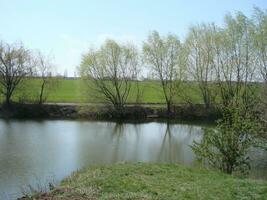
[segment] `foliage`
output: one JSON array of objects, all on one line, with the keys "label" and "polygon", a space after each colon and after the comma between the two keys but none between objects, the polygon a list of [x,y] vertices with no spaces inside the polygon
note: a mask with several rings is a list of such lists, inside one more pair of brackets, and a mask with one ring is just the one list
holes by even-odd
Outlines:
[{"label": "foliage", "polygon": [[32,61],[30,55],[29,50],[25,49],[22,44],[10,44],[2,42],[0,44],[0,83],[1,87],[0,88],[0,92],[5,98],[5,103],[9,105],[10,103],[11,98],[15,90],[21,82],[23,77],[27,77],[26,76],[31,74]]},{"label": "foliage", "polygon": [[219,169],[224,172],[231,174],[235,171],[239,171],[243,173],[247,172],[250,167],[249,163],[250,159],[248,156],[248,150],[252,147],[255,142],[254,138],[255,139],[258,134],[260,130],[260,125],[252,114],[237,107],[226,107],[223,111],[223,118],[218,121],[218,126],[214,129],[206,129],[205,133],[201,142],[194,142],[192,148],[196,155],[199,160],[205,162],[214,167]]},{"label": "foliage", "polygon": [[171,107],[173,103],[173,99],[175,95],[178,91],[180,84],[184,77],[185,65],[185,59],[182,46],[176,35],[171,35],[171,34],[166,37],[161,37],[158,32],[154,31],[148,37],[147,41],[143,45],[143,56],[145,63],[149,65],[151,71],[155,76],[154,78],[160,81],[164,96],[167,105],[167,109],[170,114],[171,110]]},{"label": "foliage", "polygon": [[257,80],[257,62],[256,64],[257,56],[255,53],[251,35],[251,28],[252,24],[250,19],[240,12],[236,12],[238,13],[234,16],[229,14],[225,16],[225,28],[217,32],[218,37],[216,39],[216,61],[217,59],[216,67],[219,86],[222,100],[224,105],[227,106],[234,100],[239,101],[245,105],[249,105],[251,101],[255,96],[255,94],[252,82]]},{"label": "foliage", "polygon": [[251,37],[254,44],[254,49],[256,53],[258,58],[257,61],[257,65],[260,66],[259,72],[261,73],[262,77],[263,80],[267,81],[267,12],[266,10],[262,10],[256,7],[254,9],[254,14],[252,18],[253,26],[252,24],[251,33]]},{"label": "foliage", "polygon": [[207,109],[214,103],[218,92],[218,88],[213,86],[215,85],[211,83],[216,81],[216,77],[214,63],[214,33],[217,27],[213,24],[202,24],[200,25],[192,26],[188,34],[186,41],[186,46],[188,50],[188,72],[194,80],[196,80],[199,88],[200,94]]},{"label": "foliage", "polygon": [[125,45],[119,44],[112,40],[107,40],[104,45],[103,44],[99,50],[90,50],[83,58],[81,65],[80,72],[81,76],[87,80],[92,82],[95,90],[99,96],[101,98],[112,104],[117,111],[121,111],[128,98],[131,91],[133,81],[132,80],[136,79],[138,71],[138,57],[136,48],[132,45]]}]

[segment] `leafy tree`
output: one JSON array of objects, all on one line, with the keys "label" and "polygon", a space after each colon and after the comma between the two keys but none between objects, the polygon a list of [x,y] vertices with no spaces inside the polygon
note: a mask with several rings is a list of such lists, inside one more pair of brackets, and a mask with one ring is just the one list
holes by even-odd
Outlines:
[{"label": "leafy tree", "polygon": [[217,78],[218,85],[222,102],[226,107],[233,102],[231,101],[238,101],[248,107],[250,106],[255,98],[256,90],[255,85],[251,83],[255,81],[257,68],[256,60],[256,56],[253,47],[251,36],[251,20],[246,17],[243,13],[239,12],[234,16],[230,15],[226,15],[225,20],[225,27],[217,31],[215,37],[215,58],[214,60]]},{"label": "leafy tree", "polygon": [[254,8],[254,14],[252,20],[253,22],[251,32],[251,37],[254,44],[254,51],[256,52],[257,56],[257,65],[259,66],[261,75],[263,80],[267,81],[267,10],[264,11],[258,8]]},{"label": "leafy tree", "polygon": [[5,97],[5,102],[8,106],[11,102],[11,98],[13,94],[13,93],[17,87],[21,82],[23,78],[27,76],[32,74],[32,61],[29,50],[25,49],[22,44],[9,44],[2,42],[0,44],[0,83],[2,87],[1,88],[0,93],[2,93]]},{"label": "leafy tree", "polygon": [[262,84],[261,97],[261,109],[263,120],[263,121],[265,121],[266,130],[267,128],[267,77],[267,10],[262,10],[258,8],[254,8],[254,13],[252,18],[253,22],[253,24],[251,36],[253,41],[254,47],[254,51],[256,52],[257,58],[258,74],[262,75],[261,76],[260,80],[264,82],[264,84]]},{"label": "leafy tree", "polygon": [[217,94],[215,84],[216,78],[214,62],[214,33],[216,29],[215,25],[211,24],[202,24],[200,25],[192,26],[187,37],[186,42],[186,46],[188,49],[188,71],[190,76],[196,81],[198,86],[200,90],[201,96],[206,108],[210,108],[210,105],[214,103]]},{"label": "leafy tree", "polygon": [[134,81],[133,80],[137,78],[138,68],[138,53],[136,49],[133,45],[129,44],[123,45],[118,43],[113,40],[107,40],[101,47],[100,49],[96,50],[91,49],[83,58],[80,68],[81,76],[93,83],[93,87],[98,97],[102,98],[113,105],[116,111],[122,112],[126,103],[132,88]]},{"label": "leafy tree", "polygon": [[179,88],[180,83],[181,83],[185,73],[185,57],[182,49],[183,49],[181,44],[177,37],[177,36],[169,34],[169,35],[165,37],[161,37],[158,32],[154,31],[148,36],[147,41],[144,42],[143,47],[143,55],[145,63],[148,64],[152,72],[156,77],[160,81],[167,107],[168,114],[171,112],[171,107],[173,103],[173,99]]}]

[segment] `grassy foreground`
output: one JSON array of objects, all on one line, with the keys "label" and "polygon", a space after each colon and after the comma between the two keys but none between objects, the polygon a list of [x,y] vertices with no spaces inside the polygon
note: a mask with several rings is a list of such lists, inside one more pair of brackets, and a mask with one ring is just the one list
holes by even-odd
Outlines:
[{"label": "grassy foreground", "polygon": [[74,173],[63,181],[60,187],[47,194],[40,195],[38,199],[197,199],[201,199],[205,200],[210,199],[267,199],[267,182],[258,180],[246,179],[241,179],[218,172],[195,168],[191,168],[178,165],[164,164],[140,164],[117,164],[113,165],[89,167]]}]

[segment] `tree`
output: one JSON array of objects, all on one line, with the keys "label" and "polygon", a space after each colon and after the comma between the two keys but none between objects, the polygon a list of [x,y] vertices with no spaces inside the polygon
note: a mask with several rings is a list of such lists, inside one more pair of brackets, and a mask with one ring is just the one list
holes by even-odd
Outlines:
[{"label": "tree", "polygon": [[118,43],[113,40],[107,40],[101,47],[100,49],[96,50],[91,49],[87,54],[83,56],[82,62],[80,68],[81,76],[87,80],[92,81],[93,87],[96,91],[98,96],[103,97],[105,100],[113,105],[116,111],[122,112],[126,103],[134,83],[133,80],[137,78],[138,66],[138,54],[137,50],[133,45],[129,44],[122,45]]},{"label": "tree", "polygon": [[254,8],[253,22],[252,33],[252,39],[254,43],[254,49],[257,54],[258,62],[257,64],[260,66],[260,72],[264,81],[267,81],[267,10],[263,11],[258,8]]},{"label": "tree", "polygon": [[171,107],[173,103],[173,99],[178,90],[184,74],[185,70],[185,60],[181,44],[177,37],[177,36],[169,34],[167,37],[161,37],[158,32],[154,31],[148,36],[147,40],[143,45],[143,54],[145,63],[148,64],[152,72],[156,77],[160,81],[164,96],[167,106],[167,110],[170,115]]},{"label": "tree", "polygon": [[232,101],[241,101],[248,107],[251,105],[255,98],[255,85],[251,83],[256,80],[255,79],[256,66],[255,61],[256,59],[251,40],[250,33],[251,21],[239,11],[236,16],[227,15],[225,18],[225,29],[220,29],[216,32],[215,41],[215,58],[214,60],[217,78],[217,81],[220,92],[220,96],[222,101],[225,106],[232,103]]},{"label": "tree", "polygon": [[17,87],[21,82],[23,78],[30,74],[32,71],[32,61],[29,50],[25,49],[22,44],[9,44],[2,42],[0,44],[0,82],[1,86],[2,86],[0,91],[5,97],[5,103],[10,106],[11,98],[13,94],[13,93]]},{"label": "tree", "polygon": [[217,88],[215,88],[215,79],[216,81],[214,62],[214,34],[216,27],[212,24],[203,24],[191,27],[188,36],[186,40],[186,45],[188,49],[189,54],[188,55],[188,67],[189,75],[196,81],[201,93],[202,98],[206,108],[209,108],[211,104],[215,103],[216,92]]},{"label": "tree", "polygon": [[258,71],[260,75],[261,73],[261,81],[263,81],[262,87],[261,98],[261,107],[260,107],[262,115],[263,120],[265,123],[266,130],[267,128],[267,77],[267,10],[261,10],[258,8],[254,8],[254,14],[252,20],[253,20],[252,35],[253,42],[254,46],[254,51],[256,52],[257,56],[257,66],[259,66],[259,70]]},{"label": "tree", "polygon": [[35,63],[36,73],[37,77],[39,77],[41,82],[40,84],[40,88],[38,98],[38,102],[39,104],[43,104],[46,100],[48,96],[50,91],[55,89],[57,83],[56,79],[52,77],[53,64],[50,61],[50,59],[39,52],[38,51],[35,57]]},{"label": "tree", "polygon": [[250,167],[250,159],[248,154],[248,150],[253,146],[255,142],[254,140],[258,133],[260,129],[260,125],[255,117],[248,112],[244,112],[240,107],[232,106],[223,108],[223,118],[218,121],[218,126],[214,129],[206,129],[205,133],[201,142],[194,142],[192,146],[191,146],[197,157],[197,159],[214,167],[219,169],[224,172],[231,174],[235,171],[239,171],[245,173]]},{"label": "tree", "polygon": [[[214,52],[211,63],[213,63],[216,71],[216,81],[219,89],[222,102],[222,107],[223,117],[219,120],[216,129],[206,129],[205,133],[201,142],[194,142],[192,148],[199,160],[206,162],[212,166],[230,174],[238,170],[245,172],[249,167],[249,163],[250,159],[248,153],[249,149],[253,146],[264,147],[265,140],[262,137],[262,126],[258,111],[254,109],[258,102],[257,93],[258,91],[255,82],[259,80],[259,75],[262,74],[262,80],[265,80],[267,72],[266,63],[267,25],[266,14],[262,11],[256,8],[254,12],[254,16],[253,20],[246,17],[243,13],[239,12],[234,16],[228,14],[225,18],[225,27],[221,28],[216,28],[212,36],[212,48],[211,52]],[[209,54],[206,51],[204,57]]]}]

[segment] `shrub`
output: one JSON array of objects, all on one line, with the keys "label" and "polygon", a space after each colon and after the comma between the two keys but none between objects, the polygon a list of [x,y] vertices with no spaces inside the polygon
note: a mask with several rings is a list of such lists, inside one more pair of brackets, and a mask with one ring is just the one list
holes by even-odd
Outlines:
[{"label": "shrub", "polygon": [[194,141],[193,145],[191,146],[196,155],[198,160],[204,162],[229,174],[232,174],[232,172],[237,171],[244,173],[248,171],[250,167],[249,163],[250,159],[248,155],[248,150],[252,147],[255,142],[255,138],[260,130],[260,125],[252,114],[241,109],[237,107],[228,107],[223,109],[223,115],[222,119],[218,120],[216,129],[206,129],[203,138],[201,142]]}]

